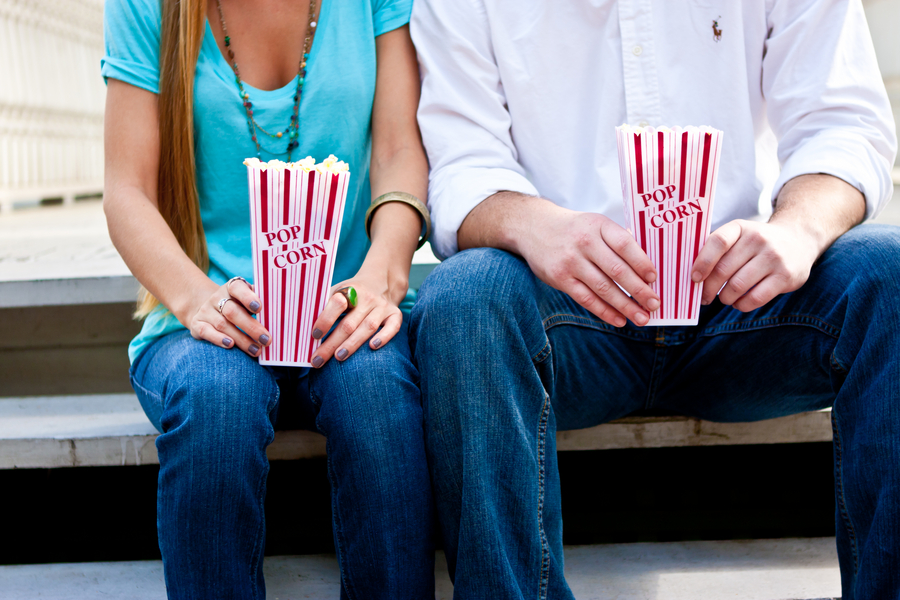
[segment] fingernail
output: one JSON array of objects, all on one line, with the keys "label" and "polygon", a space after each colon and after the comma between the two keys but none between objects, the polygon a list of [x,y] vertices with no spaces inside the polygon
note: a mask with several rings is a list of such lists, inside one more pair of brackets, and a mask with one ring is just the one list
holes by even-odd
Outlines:
[{"label": "fingernail", "polygon": [[324,362],[324,360],[321,356],[317,356],[313,358],[312,362],[312,366],[316,368],[318,368],[322,366]]},{"label": "fingernail", "polygon": [[256,301],[252,301],[249,306],[250,310],[255,313],[259,311],[260,309],[260,303]]},{"label": "fingernail", "polygon": [[701,300],[701,304],[705,306],[710,304],[710,301],[703,299],[705,300]]},{"label": "fingernail", "polygon": [[229,347],[233,344],[233,340],[227,337],[224,337],[222,341],[223,345],[227,347]]},{"label": "fingernail", "polygon": [[639,325],[645,325],[649,320],[649,319],[646,315],[642,313],[638,313],[635,317],[635,322]]},{"label": "fingernail", "polygon": [[270,340],[270,336],[266,334],[261,334],[258,341],[264,345],[268,345],[268,344]]},{"label": "fingernail", "polygon": [[691,277],[693,282],[700,282],[702,278],[702,276],[700,272],[693,272]]},{"label": "fingernail", "polygon": [[660,304],[659,300],[653,298],[648,301],[647,306],[647,308],[651,310],[649,311],[654,311],[659,308]]},{"label": "fingernail", "polygon": [[372,342],[372,347],[374,348],[378,348],[381,346],[382,342],[379,338],[375,338]]},{"label": "fingernail", "polygon": [[319,339],[322,337],[323,333],[320,329],[317,328],[316,327],[312,333],[313,338],[315,339]]},{"label": "fingernail", "polygon": [[645,276],[645,280],[649,283],[651,283],[655,281],[657,277],[655,272],[648,272]]},{"label": "fingernail", "polygon": [[259,352],[260,348],[256,345],[254,344],[249,345],[249,350],[251,354],[255,355]]},{"label": "fingernail", "polygon": [[616,319],[615,322],[616,327],[624,327],[626,323],[627,322],[623,319],[619,318],[620,319]]},{"label": "fingernail", "polygon": [[347,349],[343,348],[342,348],[337,351],[336,356],[339,360],[343,360],[347,357],[349,353]]}]

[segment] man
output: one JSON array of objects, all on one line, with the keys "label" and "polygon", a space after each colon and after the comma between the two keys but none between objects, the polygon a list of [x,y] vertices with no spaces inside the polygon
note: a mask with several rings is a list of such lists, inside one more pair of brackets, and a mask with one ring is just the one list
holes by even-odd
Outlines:
[{"label": "man", "polygon": [[[427,445],[447,555],[458,598],[571,598],[563,573],[560,495],[555,450],[555,430],[590,427],[648,407],[719,421],[758,420],[833,406],[837,539],[845,599],[900,598],[900,350],[898,342],[900,235],[897,228],[856,225],[878,213],[891,196],[890,168],[897,148],[892,119],[859,0],[752,0],[724,3],[696,0],[553,2],[546,0],[417,0],[411,25],[424,79],[418,118],[431,164],[430,203],[435,225],[434,249],[448,259],[425,281],[412,316],[411,332],[425,399]],[[710,238],[693,265],[692,279],[705,282],[700,323],[695,327],[643,327],[660,300],[649,285],[657,277],[653,265],[625,229],[614,126],[624,122],[643,126],[710,125],[726,132]]]}]

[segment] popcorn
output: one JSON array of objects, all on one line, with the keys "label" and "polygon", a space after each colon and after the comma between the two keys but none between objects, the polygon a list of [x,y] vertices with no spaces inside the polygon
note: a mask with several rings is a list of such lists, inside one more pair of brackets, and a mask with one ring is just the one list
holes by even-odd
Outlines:
[{"label": "popcorn", "polygon": [[660,308],[651,313],[649,325],[694,325],[698,323],[703,284],[691,281],[691,268],[710,231],[712,211],[722,145],[723,132],[710,127],[635,127],[623,125],[616,128],[626,221],[637,241],[657,268],[658,278],[651,286],[660,298]]},{"label": "popcorn", "polygon": [[313,324],[323,309],[328,299],[350,174],[348,165],[331,156],[318,165],[311,156],[289,164],[275,159],[266,163],[250,157],[243,162],[248,168],[255,290],[260,297],[262,306],[257,316],[261,324],[271,333],[271,345],[262,348],[259,359],[260,365],[311,366],[311,358],[321,342],[312,338]]}]

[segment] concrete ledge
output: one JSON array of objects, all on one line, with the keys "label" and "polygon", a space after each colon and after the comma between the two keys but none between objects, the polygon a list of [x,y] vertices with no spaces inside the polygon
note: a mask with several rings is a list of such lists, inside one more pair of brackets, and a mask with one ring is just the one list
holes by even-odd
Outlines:
[{"label": "concrete ledge", "polygon": [[[584,600],[616,599],[621,600],[665,599],[670,600],[769,600],[831,598],[841,595],[841,585],[834,538],[622,544],[565,547],[565,574],[575,596]],[[6,566],[0,567],[0,578],[3,582],[0,598],[41,598],[47,600],[83,600],[107,597],[134,600],[165,600],[166,594],[161,561],[126,562]],[[264,563],[267,591],[269,598],[331,599],[340,596],[340,571],[334,555],[268,556]],[[450,600],[454,594],[443,553],[436,555],[436,600]]]},{"label": "concrete ledge", "polygon": [[43,280],[9,281],[0,282],[0,308],[102,304],[119,303],[135,303],[139,285],[133,276],[119,276],[47,279]]},{"label": "concrete ledge", "polygon": [[[65,396],[0,399],[0,469],[138,465],[159,463],[154,441],[158,434],[147,419],[133,393],[83,396]],[[831,440],[830,411],[823,411],[752,423],[713,423],[685,417],[631,417],[583,430],[560,432],[557,437],[558,449],[564,451],[610,449],[810,442]],[[306,431],[279,431],[267,452],[271,460],[287,460],[325,456],[325,439],[320,434]]]}]

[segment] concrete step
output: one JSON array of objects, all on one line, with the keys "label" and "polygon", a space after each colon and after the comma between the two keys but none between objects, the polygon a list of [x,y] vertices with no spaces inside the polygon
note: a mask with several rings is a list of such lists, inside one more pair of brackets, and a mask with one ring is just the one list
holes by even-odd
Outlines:
[{"label": "concrete step", "polygon": [[[571,546],[566,548],[566,575],[575,596],[581,600],[722,600],[773,600],[835,598],[841,595],[840,580],[834,538],[625,544],[617,545]],[[83,600],[107,597],[123,600],[162,600],[166,598],[161,561],[124,562],[8,566],[0,567],[0,600],[34,598],[46,600]],[[334,555],[269,557],[265,559],[267,597],[276,600],[300,599],[336,599],[339,595],[339,572]],[[436,564],[436,599],[452,599],[452,588],[442,553],[438,553]]]},{"label": "concrete step", "polygon": [[[159,463],[154,441],[157,433],[145,416],[134,394],[93,395],[7,398],[0,399],[0,469],[138,465]],[[557,433],[558,450],[575,450],[811,442],[831,440],[830,411],[819,411],[753,423],[714,423],[681,416],[651,417],[629,417],[592,428]],[[270,460],[282,460],[325,456],[325,440],[320,434],[304,431],[279,431],[268,451]]]}]

